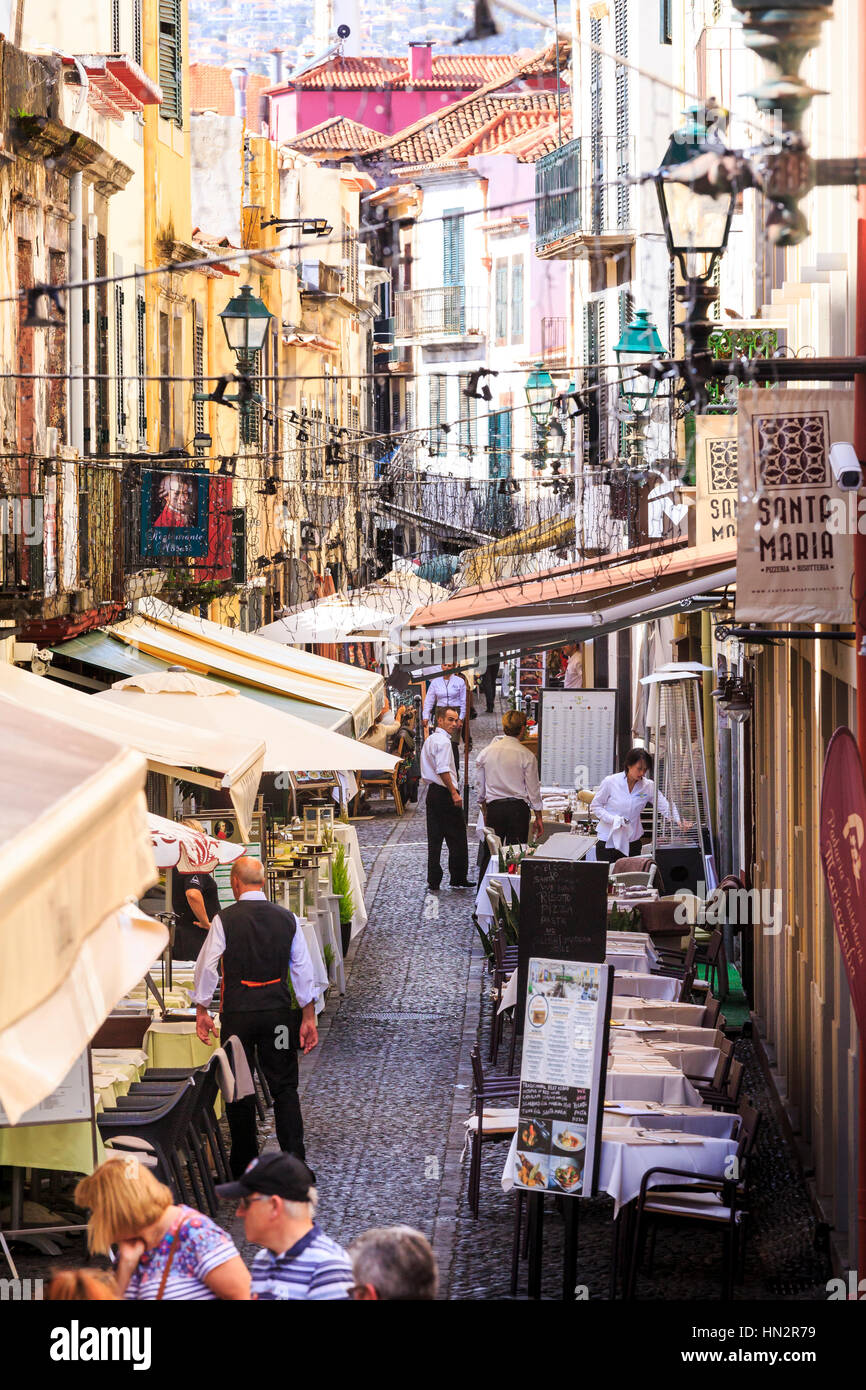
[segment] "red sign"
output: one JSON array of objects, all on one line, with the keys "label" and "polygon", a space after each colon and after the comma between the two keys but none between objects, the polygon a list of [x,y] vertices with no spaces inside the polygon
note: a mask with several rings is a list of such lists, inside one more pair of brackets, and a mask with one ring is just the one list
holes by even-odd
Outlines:
[{"label": "red sign", "polygon": [[846,967],[854,1009],[861,1035],[866,1031],[866,787],[857,742],[848,727],[840,727],[833,734],[828,745],[824,763],[821,797],[820,846],[822,863],[836,930]]},{"label": "red sign", "polygon": [[210,501],[207,554],[195,568],[195,582],[229,580],[232,572],[232,478],[213,475],[210,479]]}]

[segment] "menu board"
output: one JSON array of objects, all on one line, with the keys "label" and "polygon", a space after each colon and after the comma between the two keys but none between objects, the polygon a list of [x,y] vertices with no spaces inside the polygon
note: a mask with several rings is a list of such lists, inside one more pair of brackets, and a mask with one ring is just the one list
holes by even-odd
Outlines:
[{"label": "menu board", "polygon": [[[93,1098],[88,1049],[85,1049],[76,1061],[70,1071],[57,1088],[36,1105],[22,1114],[17,1125],[57,1124],[90,1120],[93,1115]],[[0,1102],[0,1127],[9,1127],[9,1121],[3,1106]]]},{"label": "menu board", "polygon": [[534,956],[557,958],[575,958],[602,963],[606,953],[608,864],[604,863],[547,859],[535,855],[524,858],[521,868],[520,928],[518,954],[518,1008],[522,1007],[530,958]]},{"label": "menu board", "polygon": [[606,1072],[613,968],[602,963],[534,957],[530,958],[521,1071],[517,1139],[513,1176],[516,1186],[531,1191],[551,1191],[561,1195],[594,1196],[597,1177]]},{"label": "menu board", "polygon": [[543,787],[596,788],[605,776],[614,771],[616,720],[616,691],[611,689],[545,690],[541,692],[540,780]]}]

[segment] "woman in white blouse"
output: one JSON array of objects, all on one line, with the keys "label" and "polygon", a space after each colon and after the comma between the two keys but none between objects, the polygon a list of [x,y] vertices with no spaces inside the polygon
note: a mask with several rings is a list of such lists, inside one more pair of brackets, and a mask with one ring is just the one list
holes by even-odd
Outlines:
[{"label": "woman in white blouse", "polygon": [[[616,863],[620,858],[638,856],[641,851],[641,811],[654,797],[654,783],[647,775],[650,763],[646,749],[635,747],[626,755],[623,772],[604,777],[590,805],[591,813],[597,817],[599,837],[596,846],[596,860]],[[661,812],[666,818],[672,815],[670,804],[659,791],[658,804]],[[674,818],[679,825],[679,818],[674,809]]]}]

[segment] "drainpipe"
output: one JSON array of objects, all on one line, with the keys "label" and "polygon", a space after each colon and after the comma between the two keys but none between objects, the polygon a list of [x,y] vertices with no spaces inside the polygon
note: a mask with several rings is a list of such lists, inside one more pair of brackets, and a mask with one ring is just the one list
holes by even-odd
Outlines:
[{"label": "drainpipe", "polygon": [[[82,289],[69,291],[68,339],[69,353],[68,443],[82,457],[84,452],[83,308]],[[83,221],[82,210],[83,196],[82,173],[77,171],[71,176],[69,186],[69,204],[72,221],[69,225],[69,278],[73,284],[83,279]]]}]

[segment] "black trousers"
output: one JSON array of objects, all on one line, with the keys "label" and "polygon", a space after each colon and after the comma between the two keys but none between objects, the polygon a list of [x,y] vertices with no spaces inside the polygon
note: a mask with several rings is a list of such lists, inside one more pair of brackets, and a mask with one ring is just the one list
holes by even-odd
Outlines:
[{"label": "black trousers", "polygon": [[[221,1038],[225,1040],[234,1035],[241,1039],[251,1071],[255,1064],[255,1052],[272,1096],[277,1140],[281,1149],[304,1159],[303,1125],[298,1090],[298,1049],[300,1042],[300,1011],[286,1008],[272,1010],[227,1013],[221,1017]],[[255,1097],[251,1095],[225,1105],[231,1136],[230,1166],[234,1177],[239,1177],[258,1152]]]},{"label": "black trousers", "polygon": [[498,662],[486,669],[479,683],[481,689],[485,696],[487,713],[494,712],[496,691],[496,683],[500,668]]},{"label": "black trousers", "polygon": [[468,843],[462,805],[455,805],[447,788],[431,782],[427,788],[426,810],[428,850],[427,880],[430,887],[436,889],[442,884],[441,853],[443,842],[447,843],[449,876],[451,884],[461,884],[466,882],[468,874]]},{"label": "black trousers", "polygon": [[531,809],[523,799],[511,798],[492,800],[487,806],[487,826],[497,834],[504,845],[521,844],[528,843]]},{"label": "black trousers", "polygon": [[596,844],[596,858],[598,862],[605,861],[614,864],[624,857],[640,857],[642,848],[642,840],[630,843],[628,856],[617,850],[609,847],[599,839]]}]

